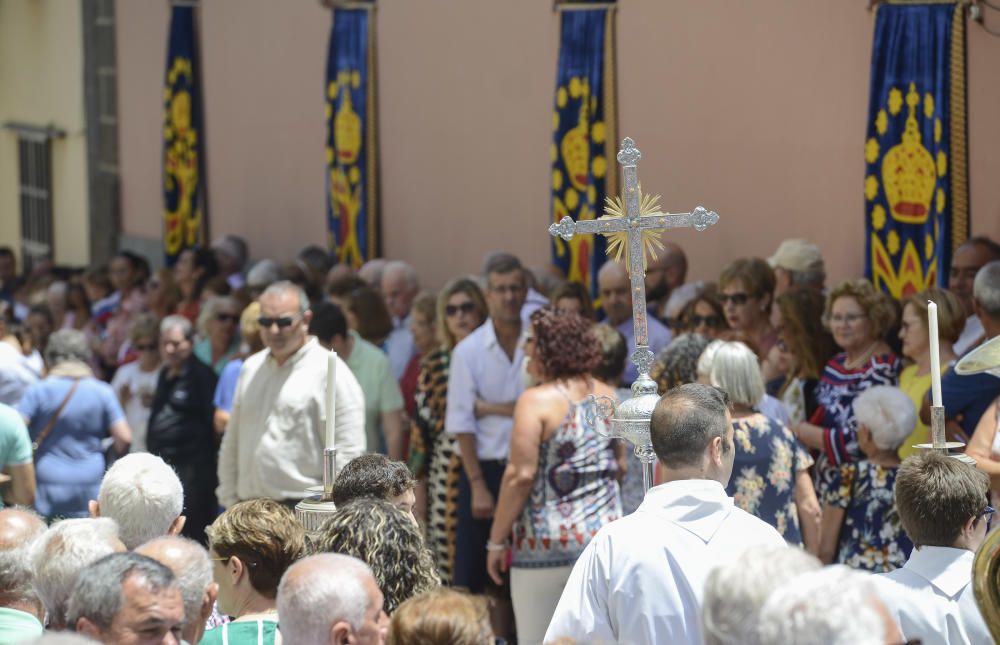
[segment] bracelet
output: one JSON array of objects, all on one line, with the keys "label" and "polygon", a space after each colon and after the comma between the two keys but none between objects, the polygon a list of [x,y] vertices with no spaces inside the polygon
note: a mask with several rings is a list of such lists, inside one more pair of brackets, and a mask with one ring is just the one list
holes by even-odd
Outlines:
[{"label": "bracelet", "polygon": [[492,542],[488,540],[485,547],[486,551],[490,552],[499,551],[503,551],[507,550],[509,546],[506,541],[502,543],[497,544]]}]

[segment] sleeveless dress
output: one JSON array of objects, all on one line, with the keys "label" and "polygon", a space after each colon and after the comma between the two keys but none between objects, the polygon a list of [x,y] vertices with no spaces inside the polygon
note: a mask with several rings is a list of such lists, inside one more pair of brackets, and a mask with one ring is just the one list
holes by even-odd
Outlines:
[{"label": "sleeveless dress", "polygon": [[[552,436],[541,443],[537,472],[531,492],[520,517],[514,526],[512,567],[542,568],[572,565],[599,529],[622,515],[621,497],[617,478],[619,470],[612,442],[598,433],[595,425],[587,421],[588,412],[596,405],[591,400],[573,401],[563,392],[570,404],[565,418]],[[607,432],[609,421],[597,418],[595,423],[604,425],[601,432]]]}]

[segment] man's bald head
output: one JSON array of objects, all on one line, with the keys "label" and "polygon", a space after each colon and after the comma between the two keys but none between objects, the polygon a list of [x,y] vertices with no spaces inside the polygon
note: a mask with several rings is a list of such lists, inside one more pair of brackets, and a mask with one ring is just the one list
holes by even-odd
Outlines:
[{"label": "man's bald head", "polygon": [[212,612],[212,608],[218,594],[218,586],[213,580],[210,560],[206,549],[195,541],[177,536],[164,536],[149,541],[136,548],[135,552],[157,561],[171,570],[177,579],[182,594],[185,616],[182,632],[185,640],[190,643],[198,643],[202,638],[206,621]]},{"label": "man's bald head", "polygon": [[685,283],[687,268],[687,259],[682,247],[674,242],[661,239],[664,247],[652,256],[647,264],[645,280],[646,296],[650,302],[657,301],[668,297],[673,290]]},{"label": "man's bald head", "polygon": [[600,269],[597,276],[599,292],[601,303],[609,323],[613,326],[618,326],[631,318],[632,302],[629,275],[624,265],[610,259]]},{"label": "man's bald head", "polygon": [[47,527],[42,517],[32,510],[18,507],[0,509],[0,551],[6,551],[18,548],[30,542],[45,531]]}]

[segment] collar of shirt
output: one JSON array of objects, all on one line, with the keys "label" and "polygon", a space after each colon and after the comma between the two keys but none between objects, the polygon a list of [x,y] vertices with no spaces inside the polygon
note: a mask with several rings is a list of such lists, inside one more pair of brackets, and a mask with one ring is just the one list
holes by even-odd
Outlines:
[{"label": "collar of shirt", "polygon": [[724,487],[718,481],[705,479],[691,479],[668,482],[650,489],[647,493],[637,512],[653,512],[659,514],[676,525],[687,530],[706,542],[711,539],[734,507],[732,498],[728,497]]},{"label": "collar of shirt", "polygon": [[[492,318],[488,318],[486,322],[483,326],[483,345],[487,348],[491,348],[499,346],[499,342],[496,333]],[[526,333],[526,329],[523,324],[515,349],[515,362],[517,359],[517,354],[523,352],[523,346]]]},{"label": "collar of shirt", "polygon": [[954,597],[968,585],[971,581],[974,553],[968,550],[949,547],[925,546],[914,550],[903,568],[923,578],[936,588],[949,597]]},{"label": "collar of shirt", "polygon": [[306,343],[282,364],[278,365],[277,361],[272,354],[270,348],[267,349],[266,361],[270,362],[274,366],[280,368],[293,366],[298,362],[310,351],[313,346],[318,346],[318,339],[313,336],[309,336]]},{"label": "collar of shirt", "polygon": [[408,330],[412,316],[412,312],[406,316],[402,318],[392,317],[393,329],[398,329],[402,328]]}]

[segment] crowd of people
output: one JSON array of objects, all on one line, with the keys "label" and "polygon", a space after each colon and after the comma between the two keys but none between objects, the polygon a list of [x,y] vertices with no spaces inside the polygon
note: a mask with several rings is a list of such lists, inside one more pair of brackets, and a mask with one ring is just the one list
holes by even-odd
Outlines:
[{"label": "crowd of people", "polygon": [[[716,282],[688,282],[684,250],[669,241],[648,263],[645,281],[652,370],[660,395],[650,425],[656,484],[646,493],[635,447],[611,437],[606,401],[626,399],[637,376],[629,274],[612,260],[597,273],[595,292],[548,267],[530,270],[509,252],[490,253],[478,274],[457,276],[436,293],[422,289],[417,269],[400,260],[371,260],[355,271],[316,246],[305,247],[292,261],[249,260],[244,240],[227,234],[208,247],[184,250],[173,267],[153,270],[145,257],[123,250],[106,265],[78,271],[43,263],[19,275],[13,251],[0,247],[0,468],[0,642],[63,642],[72,635],[107,643],[562,643],[806,643],[990,643],[971,590],[972,556],[987,535],[1000,483],[1000,378],[989,373],[961,376],[952,368],[959,357],[1000,334],[1000,244],[972,237],[955,252],[947,283],[895,301],[862,278],[828,285],[821,250],[805,240],[784,240],[769,258],[739,258],[722,268]],[[927,301],[936,302],[948,439],[966,443],[976,467],[912,446],[929,441],[931,370]],[[291,510],[323,481],[323,448],[333,439],[337,447],[336,509],[320,530],[308,534]],[[335,351],[334,409],[326,394],[330,353]]]}]

